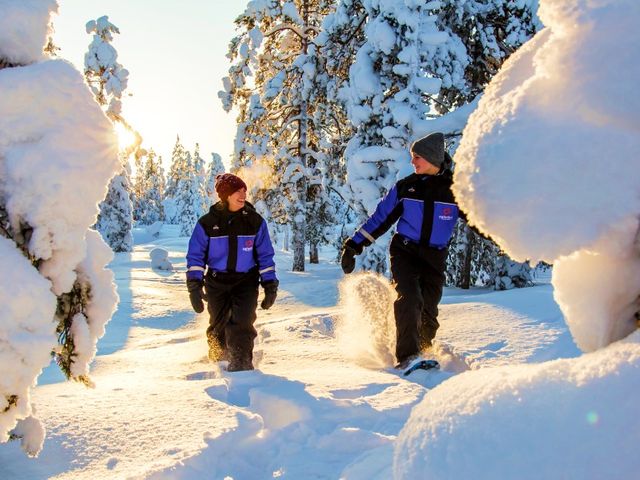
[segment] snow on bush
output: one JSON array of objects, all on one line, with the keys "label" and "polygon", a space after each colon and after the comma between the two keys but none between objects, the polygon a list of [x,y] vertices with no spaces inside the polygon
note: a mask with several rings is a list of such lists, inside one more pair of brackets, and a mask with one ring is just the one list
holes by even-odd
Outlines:
[{"label": "snow on bush", "polygon": [[[513,56],[487,89],[478,109],[471,117],[456,155],[455,194],[473,223],[489,233],[515,260],[542,259],[555,264],[557,273],[563,271],[563,262],[570,261],[574,269],[582,261],[592,264],[592,255],[624,258],[638,256],[632,241],[637,231],[640,202],[637,179],[640,168],[640,136],[636,133],[640,115],[640,97],[637,93],[637,80],[640,76],[640,33],[634,25],[640,17],[640,4],[632,0],[589,3],[577,0],[564,0],[541,2],[539,15],[547,27]],[[627,328],[607,323],[612,335],[602,335],[601,305],[619,301],[606,286],[585,291],[576,283],[554,275],[557,296],[577,344],[587,352],[627,335],[632,327],[629,317],[610,318],[610,322],[626,324]],[[632,262],[621,266],[620,277],[638,278],[637,264]],[[579,297],[587,297],[591,308],[574,309],[572,300],[583,302]],[[637,280],[625,297],[628,303],[640,289]],[[626,32],[624,49],[620,43],[620,32]],[[601,272],[590,270],[591,277],[599,277]],[[600,340],[590,338],[590,331]],[[611,251],[618,246],[624,250]]]},{"label": "snow on bush", "polygon": [[86,311],[77,315],[72,324],[72,331],[74,331],[74,341],[81,336],[83,340],[82,348],[76,341],[77,355],[71,366],[71,372],[74,377],[88,376],[89,370],[89,365],[97,352],[96,341],[104,335],[106,323],[109,321],[116,309],[119,299],[114,286],[114,273],[104,267],[112,260],[114,255],[112,250],[104,241],[98,232],[89,229],[86,233],[87,256],[78,266],[76,270],[82,283],[91,285],[92,289],[101,295],[92,295],[86,307]]},{"label": "snow on bush", "polygon": [[342,312],[335,328],[336,338],[345,357],[364,367],[371,368],[387,367],[394,364],[395,354],[395,327],[393,311],[393,304],[396,294],[390,283],[384,276],[371,272],[348,275],[339,283],[339,302]]},{"label": "snow on bush", "polygon": [[117,148],[111,124],[97,106],[77,70],[64,60],[52,60],[20,68],[0,69],[0,149],[2,181],[2,192],[11,217],[15,221],[22,220],[34,228],[29,246],[29,253],[45,260],[40,269],[44,275],[52,280],[54,293],[59,294],[70,290],[76,278],[74,268],[85,256],[86,250],[84,237],[88,226],[94,223],[98,211],[95,199],[102,200],[106,193],[105,179],[110,179],[117,164]]},{"label": "snow on bush", "polygon": [[0,270],[7,273],[0,278],[0,442],[7,442],[9,433],[19,419],[29,417],[32,413],[28,392],[36,378],[51,360],[50,352],[55,348],[57,341],[54,317],[56,309],[56,298],[51,291],[51,283],[39,274],[16,247],[13,241],[0,236]]},{"label": "snow on bush", "polygon": [[[41,426],[31,415],[30,390],[54,349],[63,370],[72,378],[89,383],[86,372],[95,352],[95,346],[118,301],[112,274],[103,268],[112,255],[98,234],[88,229],[95,223],[99,203],[105,196],[108,182],[118,167],[117,143],[111,124],[94,101],[80,73],[65,60],[48,60],[37,63],[50,28],[47,12],[58,9],[55,1],[0,0],[0,8],[0,191],[0,259],[5,273],[0,290],[2,314],[0,321],[0,442],[5,441],[18,420],[31,418],[16,431],[23,434],[23,445],[29,454],[36,454],[42,443]],[[25,64],[19,68],[11,68],[12,61]],[[34,42],[39,44],[39,55],[35,54]],[[56,348],[57,334],[62,345]]]},{"label": "snow on bush", "polygon": [[640,387],[640,335],[632,318],[640,308],[640,254],[638,234],[640,202],[638,193],[640,98],[636,93],[640,69],[640,31],[635,27],[640,19],[640,4],[634,0],[541,0],[539,15],[546,27],[512,56],[490,84],[466,128],[456,156],[455,194],[472,222],[491,235],[513,258],[553,261],[554,293],[577,345],[588,353],[579,358],[532,365],[474,371],[459,375],[430,392],[412,414],[395,444],[394,478],[485,478],[636,478],[640,463],[633,447],[640,439],[635,398]]},{"label": "snow on bush", "polygon": [[43,48],[51,31],[49,24],[49,17],[52,12],[57,12],[58,6],[56,0],[0,0],[0,65],[3,60],[16,64],[26,64],[44,59]]},{"label": "snow on bush", "polygon": [[[21,439],[21,445],[24,451],[31,456],[36,456],[42,449],[46,432],[43,426],[39,420],[33,416],[28,417],[20,420],[11,433],[14,436]],[[32,406],[32,410],[35,415],[35,407]]]}]

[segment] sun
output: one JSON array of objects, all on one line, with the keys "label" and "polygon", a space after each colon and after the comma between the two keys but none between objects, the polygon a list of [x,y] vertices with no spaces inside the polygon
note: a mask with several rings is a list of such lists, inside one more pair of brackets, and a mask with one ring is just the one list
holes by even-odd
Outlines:
[{"label": "sun", "polygon": [[119,122],[116,122],[114,128],[116,133],[118,137],[118,142],[120,150],[124,151],[135,145],[137,141],[137,135],[131,129]]}]

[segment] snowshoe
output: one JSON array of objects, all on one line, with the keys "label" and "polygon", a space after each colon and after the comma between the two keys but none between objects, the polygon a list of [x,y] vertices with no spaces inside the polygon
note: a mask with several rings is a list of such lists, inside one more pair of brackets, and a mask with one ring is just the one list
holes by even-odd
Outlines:
[{"label": "snowshoe", "polygon": [[440,368],[440,364],[435,360],[429,360],[422,358],[418,357],[413,360],[407,367],[404,371],[402,375],[406,377],[417,370],[431,370]]}]

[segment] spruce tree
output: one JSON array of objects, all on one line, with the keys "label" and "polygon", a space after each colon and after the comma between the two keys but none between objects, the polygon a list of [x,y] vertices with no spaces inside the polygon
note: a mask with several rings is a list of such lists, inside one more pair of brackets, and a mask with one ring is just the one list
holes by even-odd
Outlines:
[{"label": "spruce tree", "polygon": [[141,183],[141,187],[142,191],[139,203],[139,222],[143,225],[150,225],[158,221],[164,221],[164,215],[163,201],[164,193],[164,173],[161,157],[157,157],[153,149],[150,149],[146,156],[146,161],[143,168],[138,177]]},{"label": "spruce tree", "polygon": [[[0,259],[4,274],[0,282],[3,310],[0,326],[0,443],[20,437],[24,451],[36,457],[44,443],[45,429],[35,417],[36,412],[31,403],[31,393],[43,368],[49,364],[52,354],[68,378],[90,385],[89,366],[95,355],[96,343],[117,304],[117,295],[112,273],[105,269],[112,257],[112,251],[90,226],[95,222],[96,208],[110,179],[119,167],[112,125],[87,93],[80,74],[69,62],[50,58],[52,47],[47,45],[47,37],[51,30],[51,16],[57,8],[57,2],[3,2],[0,17],[0,69],[3,79],[0,89],[0,128],[3,140],[0,144]],[[28,135],[13,126],[28,125]],[[82,141],[68,145],[82,131]]]},{"label": "spruce tree", "polygon": [[197,186],[197,194],[196,201],[199,205],[199,211],[204,212],[208,211],[210,205],[207,193],[207,175],[204,161],[200,155],[199,143],[196,143],[194,153],[192,158],[193,160],[193,167],[196,178]]},{"label": "spruce tree", "polygon": [[139,148],[133,155],[135,171],[136,173],[132,185],[132,193],[131,197],[133,205],[133,218],[134,222],[140,222],[143,210],[142,201],[146,187],[146,179],[144,175],[144,161],[148,153],[145,149]]},{"label": "spruce tree", "polygon": [[119,174],[111,179],[106,199],[100,205],[100,211],[95,227],[101,234],[104,239],[114,252],[128,252],[132,251],[133,241],[131,229],[133,220],[132,203],[129,194],[129,186],[128,175]]},{"label": "spruce tree", "polygon": [[175,144],[172,153],[171,162],[167,176],[165,193],[166,197],[174,198],[176,194],[177,186],[183,175],[185,169],[186,155],[186,151],[180,140],[179,135],[177,135]]},{"label": "spruce tree", "polygon": [[164,201],[165,219],[168,224],[179,224],[177,205],[178,184],[183,179],[186,174],[186,160],[187,152],[182,144],[178,134],[172,153],[171,162],[166,180],[166,186],[164,194]]},{"label": "spruce tree", "polygon": [[[113,39],[113,34],[119,34],[119,29],[108,21],[107,15],[87,23],[86,28],[87,33],[93,33],[93,38],[85,57],[85,78],[96,99],[112,122],[121,124],[126,128],[131,128],[125,121],[121,114],[121,97],[127,85],[128,73],[117,61],[117,52],[110,43]],[[132,250],[133,244],[131,231],[133,222],[133,207],[130,194],[131,188],[128,165],[128,154],[124,150],[120,155],[122,167],[120,172],[111,179],[106,198],[100,205],[100,212],[95,227],[115,252],[128,252]]]},{"label": "spruce tree", "polygon": [[204,213],[202,202],[202,191],[199,178],[195,171],[194,164],[191,157],[191,154],[187,151],[185,160],[182,178],[179,180],[175,197],[178,225],[180,225],[180,231],[182,236],[190,236],[198,220]]}]

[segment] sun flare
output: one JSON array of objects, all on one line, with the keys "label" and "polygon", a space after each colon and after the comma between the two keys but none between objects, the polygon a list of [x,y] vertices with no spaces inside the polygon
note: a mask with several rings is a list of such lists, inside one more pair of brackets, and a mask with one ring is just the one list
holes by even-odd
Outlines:
[{"label": "sun flare", "polygon": [[136,144],[137,138],[135,134],[132,130],[121,123],[117,122],[114,128],[116,133],[118,137],[118,142],[120,150],[126,150]]}]

